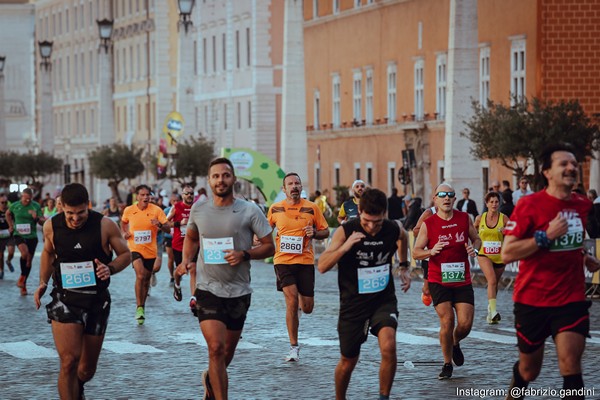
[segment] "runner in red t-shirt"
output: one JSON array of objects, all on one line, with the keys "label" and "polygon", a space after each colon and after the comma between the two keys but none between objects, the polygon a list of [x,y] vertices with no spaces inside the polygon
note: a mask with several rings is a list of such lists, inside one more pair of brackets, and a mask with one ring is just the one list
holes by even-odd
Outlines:
[{"label": "runner in red t-shirt", "polygon": [[[423,221],[413,249],[413,258],[420,260],[429,258],[428,269],[429,290],[433,300],[433,304],[440,320],[440,342],[444,359],[444,364],[438,379],[448,379],[452,376],[453,368],[452,361],[458,366],[464,365],[464,357],[459,342],[469,334],[473,323],[474,309],[474,295],[471,283],[469,256],[475,257],[481,245],[481,241],[467,213],[453,209],[456,193],[449,184],[443,183],[436,188],[434,202],[437,213]],[[457,322],[454,327],[455,318]]]},{"label": "runner in red t-shirt", "polygon": [[502,262],[507,263],[520,260],[513,296],[516,329],[519,351],[519,360],[514,365],[509,399],[523,398],[523,389],[540,374],[543,361],[545,339],[551,334],[555,342],[564,389],[579,389],[584,387],[582,378],[581,359],[585,346],[585,338],[589,336],[589,302],[585,300],[584,262],[590,272],[600,269],[600,262],[594,257],[583,253],[583,244],[587,215],[593,204],[585,197],[571,191],[578,181],[578,163],[570,146],[559,144],[548,148],[541,156],[541,174],[547,183],[546,189],[522,198],[515,209],[505,231],[506,236],[502,251]]}]

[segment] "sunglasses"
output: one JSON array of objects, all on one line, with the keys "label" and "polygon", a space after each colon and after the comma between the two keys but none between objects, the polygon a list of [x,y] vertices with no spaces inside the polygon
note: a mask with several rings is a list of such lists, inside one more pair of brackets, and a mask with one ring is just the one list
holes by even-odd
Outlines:
[{"label": "sunglasses", "polygon": [[195,193],[191,192],[184,192],[181,194],[186,195],[192,195]]},{"label": "sunglasses", "polygon": [[4,202],[0,202],[0,204],[8,204],[7,201],[2,201]]},{"label": "sunglasses", "polygon": [[437,193],[436,196],[440,198],[446,198],[444,197],[454,198],[456,194],[455,192],[451,192],[441,191]]}]

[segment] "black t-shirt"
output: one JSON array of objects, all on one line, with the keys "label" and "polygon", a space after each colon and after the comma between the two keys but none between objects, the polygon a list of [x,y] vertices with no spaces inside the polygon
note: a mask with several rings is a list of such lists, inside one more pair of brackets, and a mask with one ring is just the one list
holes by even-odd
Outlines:
[{"label": "black t-shirt", "polygon": [[392,196],[388,198],[388,219],[395,220],[400,219],[404,217],[402,206],[403,206],[403,197],[397,196]]},{"label": "black t-shirt", "polygon": [[397,242],[400,232],[399,226],[391,220],[384,220],[382,227],[375,236],[371,236],[365,232],[360,223],[360,219],[354,219],[341,226],[347,238],[355,231],[363,233],[366,237],[350,249],[338,262],[338,282],[340,293],[340,318],[347,319],[362,319],[366,315],[370,315],[373,309],[384,303],[389,302],[397,303],[396,298],[392,272],[392,257],[397,248]]},{"label": "black t-shirt", "polygon": [[[112,254],[106,254],[102,246],[101,223],[103,215],[97,212],[90,210],[88,219],[84,225],[78,229],[72,229],[66,226],[65,213],[60,213],[56,215],[51,219],[53,231],[53,242],[57,258],[54,262],[54,276],[53,274],[54,286],[63,289],[63,284],[61,270],[61,263],[78,264],[91,261],[93,262],[96,258],[105,264],[109,263],[112,259]],[[103,281],[98,278],[96,269],[97,267],[94,261],[93,266],[96,285],[75,288],[72,290],[103,292],[109,285],[110,279]],[[70,284],[80,285],[82,279],[88,279],[80,276],[74,278],[75,273],[70,280]],[[81,268],[80,265],[73,268]]]}]

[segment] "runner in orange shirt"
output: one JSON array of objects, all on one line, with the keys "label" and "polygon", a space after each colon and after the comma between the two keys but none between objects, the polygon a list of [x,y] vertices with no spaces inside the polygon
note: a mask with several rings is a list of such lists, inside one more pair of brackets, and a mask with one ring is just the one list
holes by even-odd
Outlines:
[{"label": "runner in orange shirt", "polygon": [[301,197],[302,185],[299,175],[295,173],[288,173],[283,180],[283,189],[286,195],[286,199],[272,205],[268,214],[269,224],[277,228],[276,243],[276,250],[274,258],[274,266],[277,279],[277,291],[283,291],[286,302],[286,321],[291,348],[285,361],[299,361],[298,335],[299,319],[299,307],[303,312],[308,314],[312,312],[314,304],[314,285],[315,281],[314,254],[312,239],[326,239],[329,235],[329,228],[325,218],[317,205]]},{"label": "runner in orange shirt", "polygon": [[127,241],[132,254],[132,264],[136,274],[135,290],[137,306],[135,318],[140,326],[145,323],[145,303],[148,293],[150,281],[157,253],[157,234],[159,229],[165,232],[170,232],[170,225],[162,209],[155,205],[150,203],[151,189],[146,185],[139,185],[136,189],[138,203],[126,207],[121,218],[121,229],[124,237]]}]

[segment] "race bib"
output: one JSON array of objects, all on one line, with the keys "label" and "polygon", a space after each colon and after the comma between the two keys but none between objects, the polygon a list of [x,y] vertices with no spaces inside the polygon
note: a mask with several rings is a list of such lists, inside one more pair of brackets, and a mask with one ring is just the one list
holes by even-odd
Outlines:
[{"label": "race bib", "polygon": [[118,224],[120,219],[118,216],[109,216],[108,218]]},{"label": "race bib", "polygon": [[499,241],[483,241],[483,254],[490,255],[495,255],[500,254],[501,246],[502,243]]},{"label": "race bib", "polygon": [[359,294],[367,294],[380,292],[388,286],[389,278],[390,264],[385,264],[383,265],[358,269],[358,290]]},{"label": "race bib", "polygon": [[302,254],[303,250],[303,236],[280,236],[280,252],[285,253],[298,254]]},{"label": "race bib", "polygon": [[181,225],[180,227],[180,231],[181,237],[185,237],[186,236],[187,226],[188,225]]},{"label": "race bib", "polygon": [[446,283],[465,282],[465,264],[462,262],[456,262],[454,263],[442,263],[441,266],[442,279],[442,283]]},{"label": "race bib", "polygon": [[1,230],[0,231],[0,239],[2,239],[10,237],[10,233],[8,229],[3,229]]},{"label": "race bib", "polygon": [[224,238],[202,238],[204,264],[224,264],[228,262],[224,258],[225,255],[224,250],[233,250],[233,237],[228,237]]},{"label": "race bib", "polygon": [[151,230],[145,230],[141,231],[134,231],[134,243],[137,244],[143,244],[150,243],[151,241]]},{"label": "race bib", "polygon": [[27,235],[31,233],[31,225],[29,224],[16,224],[17,232],[22,235]]},{"label": "race bib", "polygon": [[62,287],[65,289],[74,289],[92,286],[96,285],[93,262],[91,261],[81,261],[83,262],[69,263],[60,263]]},{"label": "race bib", "polygon": [[568,220],[568,230],[566,234],[556,239],[551,243],[550,247],[550,251],[556,252],[557,251],[567,251],[571,250],[580,249],[583,247],[584,233],[584,229],[580,218],[572,218]]}]

